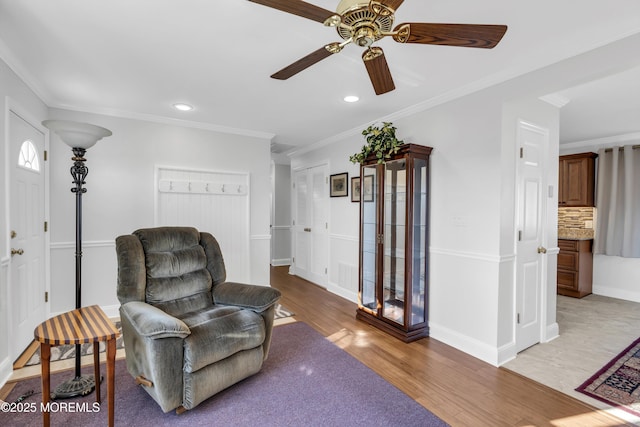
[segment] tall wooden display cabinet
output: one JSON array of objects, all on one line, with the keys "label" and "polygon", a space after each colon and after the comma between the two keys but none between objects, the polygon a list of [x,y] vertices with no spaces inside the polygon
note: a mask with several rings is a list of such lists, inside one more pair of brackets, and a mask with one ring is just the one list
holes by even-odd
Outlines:
[{"label": "tall wooden display cabinet", "polygon": [[428,318],[428,282],[429,158],[432,148],[413,144],[406,144],[401,147],[398,153],[380,165],[374,156],[361,163],[360,175],[361,185],[360,222],[359,298],[356,317],[377,327],[407,343],[429,335]]}]

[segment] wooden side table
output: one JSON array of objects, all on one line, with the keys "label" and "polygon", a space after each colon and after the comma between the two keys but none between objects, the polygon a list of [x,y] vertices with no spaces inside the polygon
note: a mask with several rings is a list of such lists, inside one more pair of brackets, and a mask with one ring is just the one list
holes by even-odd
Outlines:
[{"label": "wooden side table", "polygon": [[[43,406],[47,408],[50,401],[50,347],[66,344],[74,344],[93,343],[94,361],[94,371],[96,387],[96,402],[101,403],[100,389],[99,342],[106,341],[108,412],[108,422],[110,427],[114,426],[114,392],[115,370],[116,339],[120,334],[116,327],[99,306],[95,305],[77,309],[54,317],[37,326],[34,332],[35,341],[40,342],[41,356],[42,388],[42,396]],[[50,413],[43,410],[43,426],[50,426]]]}]

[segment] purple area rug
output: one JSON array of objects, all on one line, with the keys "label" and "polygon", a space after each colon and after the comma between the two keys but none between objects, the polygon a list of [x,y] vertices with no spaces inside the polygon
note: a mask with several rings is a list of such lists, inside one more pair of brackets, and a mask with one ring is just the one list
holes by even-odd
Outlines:
[{"label": "purple area rug", "polygon": [[613,406],[624,410],[635,415],[640,416],[640,337],[608,363],[595,374],[575,390]]},{"label": "purple area rug", "polygon": [[[116,361],[115,426],[155,426],[302,426],[447,426],[444,422],[356,359],[326,339],[306,324],[299,322],[275,327],[270,355],[259,373],[214,396],[190,411],[177,416],[175,412],[163,413],[159,407],[127,373],[124,360]],[[39,378],[19,382],[6,400],[12,402],[31,389],[37,393],[22,401],[22,409],[36,408],[36,412],[0,412],[0,426],[38,426],[42,424],[42,416],[39,407],[41,399]],[[51,425],[95,426],[107,424],[106,383],[102,383],[103,404],[96,412],[92,412],[95,394],[80,398],[58,402],[72,402],[80,412],[62,411],[51,414]],[[52,388],[67,378],[72,372],[52,375]],[[106,368],[102,365],[103,376]]]}]

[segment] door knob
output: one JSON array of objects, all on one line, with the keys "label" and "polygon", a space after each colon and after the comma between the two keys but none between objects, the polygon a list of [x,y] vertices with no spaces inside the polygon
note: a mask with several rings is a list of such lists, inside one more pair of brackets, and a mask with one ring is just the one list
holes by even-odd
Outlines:
[{"label": "door knob", "polygon": [[304,231],[307,232],[311,232],[311,228],[304,228]]},{"label": "door knob", "polygon": [[23,249],[17,249],[12,248],[11,250],[11,254],[12,256],[18,254],[16,255],[21,255],[25,252],[24,251]]},{"label": "door knob", "polygon": [[547,253],[547,249],[541,246],[539,248],[538,246],[537,252],[540,254],[545,254]]}]

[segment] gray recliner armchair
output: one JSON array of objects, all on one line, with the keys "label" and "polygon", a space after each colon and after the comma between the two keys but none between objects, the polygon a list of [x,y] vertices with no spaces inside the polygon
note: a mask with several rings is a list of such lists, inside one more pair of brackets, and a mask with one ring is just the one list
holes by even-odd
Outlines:
[{"label": "gray recliner armchair", "polygon": [[281,292],[270,287],[227,282],[223,257],[217,241],[212,235],[187,227],[160,227],[139,230],[116,239],[116,248],[118,263],[118,284],[117,289],[128,371],[145,389],[165,412],[175,409],[191,409],[218,392],[259,371],[268,355],[274,318],[275,306]]}]

